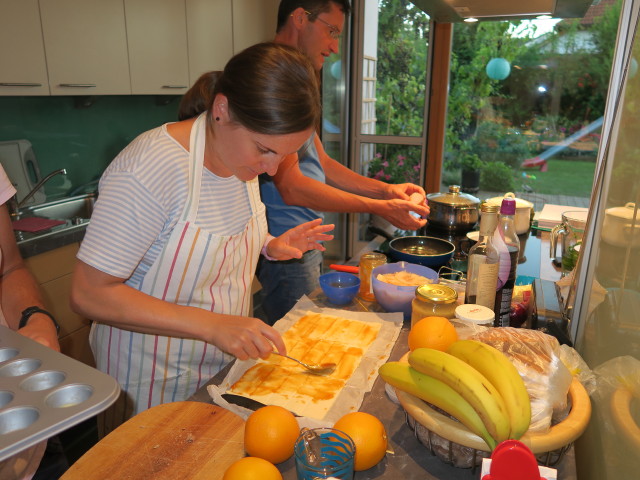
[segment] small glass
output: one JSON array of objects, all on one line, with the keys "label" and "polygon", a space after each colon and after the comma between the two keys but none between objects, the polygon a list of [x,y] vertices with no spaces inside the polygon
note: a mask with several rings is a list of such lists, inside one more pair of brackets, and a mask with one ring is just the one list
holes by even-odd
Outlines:
[{"label": "small glass", "polygon": [[315,428],[313,429],[304,429],[296,441],[294,452],[297,476],[297,480],[307,480],[324,479],[333,477],[344,480],[352,480],[354,476],[354,465],[355,445],[352,439],[344,432],[330,428]]},{"label": "small glass", "polygon": [[376,267],[384,264],[387,262],[387,258],[384,254],[376,252],[367,252],[360,257],[359,266],[359,274],[361,282],[359,296],[365,300],[370,301],[375,301],[375,297],[372,286],[371,278],[372,270]]}]

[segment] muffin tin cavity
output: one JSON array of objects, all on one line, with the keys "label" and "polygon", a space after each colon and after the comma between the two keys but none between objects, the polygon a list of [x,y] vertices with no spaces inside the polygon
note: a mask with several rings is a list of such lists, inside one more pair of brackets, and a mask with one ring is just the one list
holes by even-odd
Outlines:
[{"label": "muffin tin cavity", "polygon": [[105,410],[116,400],[120,392],[120,388],[115,379],[95,369],[20,335],[4,326],[0,327],[0,461],[49,438]]},{"label": "muffin tin cavity", "polygon": [[20,388],[26,391],[36,391],[47,390],[60,384],[65,380],[66,376],[63,372],[57,371],[43,371],[34,374],[28,377],[20,383]]},{"label": "muffin tin cavity", "polygon": [[13,358],[17,356],[19,352],[16,349],[12,348],[0,348],[0,362],[4,362]]},{"label": "muffin tin cavity", "polygon": [[5,434],[25,429],[38,420],[40,414],[39,414],[38,410],[32,407],[19,407],[13,408],[0,413],[0,434],[4,435]]},{"label": "muffin tin cavity", "polygon": [[11,377],[24,375],[34,371],[38,369],[43,363],[39,360],[31,358],[24,358],[22,359],[14,360],[5,365],[0,368],[0,377]]},{"label": "muffin tin cavity", "polygon": [[46,398],[46,404],[51,407],[56,408],[64,408],[74,406],[84,402],[90,398],[93,393],[93,388],[87,385],[70,385],[55,391]]}]

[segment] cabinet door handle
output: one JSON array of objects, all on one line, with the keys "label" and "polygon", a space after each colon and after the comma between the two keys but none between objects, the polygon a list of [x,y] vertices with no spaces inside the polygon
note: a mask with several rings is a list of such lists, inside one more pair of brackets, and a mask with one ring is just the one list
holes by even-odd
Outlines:
[{"label": "cabinet door handle", "polygon": [[173,89],[184,89],[188,88],[187,86],[179,85],[164,85],[160,88]]},{"label": "cabinet door handle", "polygon": [[58,85],[60,86],[58,87],[69,88],[94,88],[97,86],[94,84],[77,84],[67,83],[63,83]]},{"label": "cabinet door handle", "polygon": [[2,82],[1,81],[0,86],[7,87],[40,87],[43,85],[40,83],[27,83],[15,82],[17,83],[11,82]]}]

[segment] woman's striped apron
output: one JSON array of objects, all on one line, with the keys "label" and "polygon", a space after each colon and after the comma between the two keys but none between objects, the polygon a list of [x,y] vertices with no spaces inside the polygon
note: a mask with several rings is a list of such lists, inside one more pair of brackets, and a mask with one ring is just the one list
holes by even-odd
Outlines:
[{"label": "woman's striped apron", "polygon": [[[204,158],[206,115],[202,114],[195,122],[190,136],[189,175],[189,195],[182,215],[163,250],[143,280],[140,291],[171,303],[198,307],[218,313],[246,316],[250,314],[251,286],[261,248],[267,236],[265,208],[260,199],[258,179],[246,182],[252,215],[242,232],[229,236],[215,235],[203,230],[195,224],[198,209]],[[116,378],[123,390],[118,402],[105,413],[100,430],[105,434],[135,414],[161,403],[185,400],[227,364],[233,358],[214,346],[198,340],[137,333],[94,322],[91,333],[91,343],[98,369]]]}]

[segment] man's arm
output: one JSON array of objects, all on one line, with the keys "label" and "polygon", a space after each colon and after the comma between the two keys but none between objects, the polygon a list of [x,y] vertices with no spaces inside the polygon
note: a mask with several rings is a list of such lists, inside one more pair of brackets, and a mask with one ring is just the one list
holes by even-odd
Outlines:
[{"label": "man's arm", "polygon": [[19,324],[22,312],[29,307],[34,306],[45,309],[44,303],[38,285],[22,259],[16,243],[7,207],[3,203],[0,207],[0,248],[2,252],[2,263],[0,267],[0,306],[10,328],[17,331],[21,334],[55,350],[60,351],[56,327],[47,314],[37,313],[32,314],[24,328],[19,329]]},{"label": "man's arm", "polygon": [[383,217],[399,228],[407,230],[414,230],[424,225],[427,220],[414,218],[409,212],[415,212],[423,217],[428,217],[429,209],[425,204],[419,205],[409,202],[409,195],[417,192],[424,195],[424,190],[417,185],[410,184],[392,185],[357,174],[333,159],[326,154],[317,135],[314,140],[327,180],[327,184],[305,176],[299,169],[297,154],[289,155],[282,163],[273,179],[285,203],[330,212],[374,213]]}]

